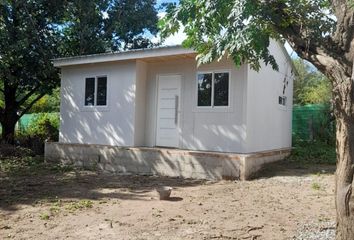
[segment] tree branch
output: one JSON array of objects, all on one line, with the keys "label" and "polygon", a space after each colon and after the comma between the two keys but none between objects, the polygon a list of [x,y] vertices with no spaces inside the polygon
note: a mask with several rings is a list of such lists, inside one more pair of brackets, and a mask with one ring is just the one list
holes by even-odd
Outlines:
[{"label": "tree branch", "polygon": [[47,94],[43,93],[39,95],[23,110],[22,110],[21,114],[19,115],[19,119],[20,118],[32,108],[34,104],[44,96]]},{"label": "tree branch", "polygon": [[39,88],[39,85],[37,85],[37,86],[28,92],[21,100],[17,101],[17,105],[20,106],[26,102]]}]

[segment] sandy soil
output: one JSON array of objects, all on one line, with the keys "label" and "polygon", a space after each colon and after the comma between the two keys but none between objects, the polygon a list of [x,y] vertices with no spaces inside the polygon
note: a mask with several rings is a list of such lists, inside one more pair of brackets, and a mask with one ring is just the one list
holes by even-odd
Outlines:
[{"label": "sandy soil", "polygon": [[[297,168],[283,162],[266,168],[258,179],[249,182],[231,181],[212,182],[137,176],[105,176],[90,172],[81,171],[59,174],[51,174],[36,176],[0,176],[0,239],[141,239],[268,239],[295,239],[299,230],[309,223],[326,223],[335,221],[333,190],[334,186],[333,167],[322,166],[302,168]],[[159,201],[155,189],[159,185],[173,186],[172,198],[168,201]]]}]

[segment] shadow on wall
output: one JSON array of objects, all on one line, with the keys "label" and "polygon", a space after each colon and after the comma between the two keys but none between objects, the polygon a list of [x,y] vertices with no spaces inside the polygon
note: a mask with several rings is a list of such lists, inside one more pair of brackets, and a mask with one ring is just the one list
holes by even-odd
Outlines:
[{"label": "shadow on wall", "polygon": [[[113,103],[108,101],[108,106],[99,106],[85,107],[83,102],[84,96],[76,96],[76,98],[73,95],[74,90],[68,85],[62,92],[62,105],[60,129],[60,142],[81,143],[91,144],[96,143],[109,145],[128,146],[133,145],[133,138],[132,140],[134,125],[133,115],[134,109],[134,91],[133,87],[126,91],[121,103],[115,102]],[[78,102],[73,99],[81,98],[82,98],[82,101]]]}]

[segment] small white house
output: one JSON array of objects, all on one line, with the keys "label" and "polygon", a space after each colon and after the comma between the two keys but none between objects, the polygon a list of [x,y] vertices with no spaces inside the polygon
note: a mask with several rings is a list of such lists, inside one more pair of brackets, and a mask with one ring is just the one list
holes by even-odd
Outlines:
[{"label": "small white house", "polygon": [[[114,172],[157,174],[173,176],[204,178],[219,178],[224,177],[247,178],[265,162],[279,160],[288,154],[291,146],[293,83],[294,70],[290,58],[282,44],[272,40],[270,50],[276,59],[280,70],[275,72],[270,66],[263,66],[259,72],[252,70],[248,64],[236,68],[231,58],[198,67],[195,52],[180,46],[166,47],[56,59],[53,64],[61,70],[61,118],[59,143],[46,143],[46,158],[56,158],[84,165],[88,163],[102,164],[101,169]],[[225,165],[226,158],[230,160],[233,167]],[[200,169],[193,168],[196,160]]]}]

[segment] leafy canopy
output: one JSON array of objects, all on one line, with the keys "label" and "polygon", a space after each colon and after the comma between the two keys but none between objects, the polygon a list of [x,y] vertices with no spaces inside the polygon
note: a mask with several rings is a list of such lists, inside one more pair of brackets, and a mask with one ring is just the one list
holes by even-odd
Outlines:
[{"label": "leafy canopy", "polygon": [[[57,71],[51,64],[51,59],[58,56],[58,51],[54,46],[58,43],[59,39],[57,28],[62,17],[63,7],[62,1],[58,0],[48,1],[14,1],[6,0],[0,2],[0,89],[1,97],[4,101],[4,105],[0,109],[0,120],[4,121],[7,114],[10,114],[4,109],[10,104],[14,110],[20,113],[17,117],[25,112],[42,96],[49,92],[58,85],[59,79]],[[35,96],[33,99],[29,98]]]},{"label": "leafy canopy", "polygon": [[329,104],[332,96],[331,91],[331,85],[330,80],[317,70],[311,65],[307,62],[301,59],[295,59],[293,61],[298,73],[295,79],[294,84],[294,103],[299,105],[312,104]]},{"label": "leafy canopy", "polygon": [[[328,0],[282,0],[278,1],[270,0],[181,0],[179,5],[173,4],[168,5],[166,17],[160,22],[163,38],[178,32],[183,25],[187,38],[183,44],[186,47],[195,49],[199,53],[198,57],[199,63],[206,63],[217,60],[226,55],[230,56],[238,66],[247,61],[257,71],[260,67],[260,60],[271,65],[274,69],[278,69],[277,63],[268,50],[270,39],[281,40],[287,39],[291,44],[294,40],[303,42],[303,47],[306,48],[306,41],[314,43],[320,41],[325,36],[332,34],[334,30],[335,22],[330,16],[330,4]],[[293,33],[303,32],[302,36]]]},{"label": "leafy canopy", "polygon": [[148,37],[151,35],[156,35],[158,18],[157,17],[156,0],[78,0],[74,1],[69,1],[66,8],[65,20],[61,30],[63,38],[61,48],[62,55],[68,56],[100,53],[108,51],[115,51],[125,49],[132,49],[149,47],[153,45]]}]

